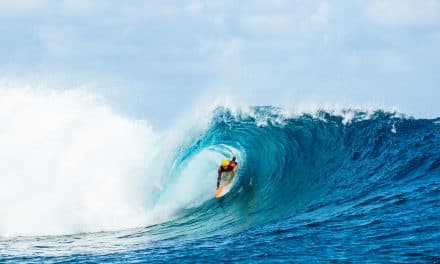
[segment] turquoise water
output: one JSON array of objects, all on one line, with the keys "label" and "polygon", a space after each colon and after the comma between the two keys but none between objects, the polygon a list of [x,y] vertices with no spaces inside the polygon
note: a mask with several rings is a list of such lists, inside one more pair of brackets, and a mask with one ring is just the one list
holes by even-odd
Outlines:
[{"label": "turquoise water", "polygon": [[[440,263],[440,119],[413,119],[382,111],[371,113],[350,110],[342,116],[320,111],[316,114],[287,117],[274,107],[255,107],[250,114],[237,114],[226,108],[219,108],[214,112],[207,129],[181,145],[173,155],[169,179],[145,206],[151,206],[167,199],[175,193],[173,185],[188,169],[194,174],[205,172],[202,162],[230,155],[231,151],[236,152],[240,168],[236,181],[231,191],[221,199],[214,199],[215,185],[195,203],[186,203],[161,221],[139,227],[105,232],[84,232],[66,235],[25,235],[0,238],[0,259],[4,262],[203,262],[289,262],[306,263],[310,262],[415,263]],[[213,172],[213,184],[215,180],[216,164],[207,169]],[[187,196],[193,195],[190,189]]]}]

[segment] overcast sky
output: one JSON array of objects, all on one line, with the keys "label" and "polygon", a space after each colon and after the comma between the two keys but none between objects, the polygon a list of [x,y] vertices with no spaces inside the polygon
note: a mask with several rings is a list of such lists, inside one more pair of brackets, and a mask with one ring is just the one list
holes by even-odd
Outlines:
[{"label": "overcast sky", "polygon": [[31,86],[47,85],[57,89],[87,88],[104,97],[118,110],[133,117],[150,119],[153,124],[164,126],[202,97],[212,100],[219,97],[233,97],[252,105],[274,105],[286,107],[311,104],[322,105],[395,107],[406,114],[422,117],[440,116],[440,0],[386,0],[354,1],[338,0],[332,1],[278,0],[230,1],[224,0],[186,1],[26,0],[0,0],[0,79],[2,83],[25,83]]}]

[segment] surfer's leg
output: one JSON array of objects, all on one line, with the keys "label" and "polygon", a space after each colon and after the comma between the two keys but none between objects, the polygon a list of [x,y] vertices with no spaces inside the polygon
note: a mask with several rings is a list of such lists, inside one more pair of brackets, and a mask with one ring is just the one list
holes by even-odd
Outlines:
[{"label": "surfer's leg", "polygon": [[218,173],[217,184],[217,190],[219,188],[222,176],[222,173],[220,172]]}]

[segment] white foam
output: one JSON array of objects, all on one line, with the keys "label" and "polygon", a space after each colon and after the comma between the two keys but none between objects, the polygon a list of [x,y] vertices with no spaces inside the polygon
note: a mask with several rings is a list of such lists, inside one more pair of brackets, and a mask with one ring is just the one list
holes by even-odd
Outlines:
[{"label": "white foam", "polygon": [[178,208],[196,206],[214,197],[217,164],[226,154],[227,147],[205,149],[186,160],[176,172],[173,162],[180,150],[179,146],[185,145],[203,132],[211,115],[205,112],[198,117],[186,116],[167,132],[158,135],[146,121],[129,119],[117,113],[106,105],[104,101],[83,90],[61,91],[39,87],[34,88],[0,87],[0,236],[35,235],[52,235],[126,229],[155,223],[169,219]]},{"label": "white foam", "polygon": [[396,134],[397,132],[396,128],[395,123],[393,123],[390,131],[392,132],[390,133]]},{"label": "white foam", "polygon": [[0,235],[5,236],[21,235],[60,234],[116,229],[137,226],[143,223],[147,214],[143,206],[148,196],[147,180],[153,180],[150,163],[157,152],[157,143],[158,137],[146,122],[127,119],[114,112],[89,94],[82,91],[59,91],[39,89],[1,89],[0,94],[0,227]]},{"label": "white foam", "polygon": [[[196,113],[197,117],[196,120],[205,120],[201,123],[208,124],[206,121],[211,120],[213,110],[219,107],[224,107],[228,109],[232,115],[240,118],[247,117],[254,118],[257,126],[262,127],[269,125],[281,125],[285,124],[286,119],[295,118],[305,114],[327,121],[320,115],[320,111],[324,111],[330,114],[342,117],[342,123],[345,125],[351,123],[354,119],[359,120],[367,120],[372,118],[377,110],[382,110],[387,112],[394,113],[394,117],[399,118],[407,118],[407,116],[399,112],[398,108],[394,106],[388,106],[371,103],[366,103],[362,105],[343,104],[333,102],[311,101],[300,101],[293,105],[286,106],[279,108],[273,108],[268,113],[257,113],[254,107],[252,107],[243,99],[235,97],[233,92],[222,92],[222,97],[207,93],[201,96],[195,104],[197,106],[189,110],[191,114]],[[361,112],[365,113],[362,116],[356,115]],[[224,93],[232,95],[223,95]],[[186,118],[184,120],[190,120]]]}]

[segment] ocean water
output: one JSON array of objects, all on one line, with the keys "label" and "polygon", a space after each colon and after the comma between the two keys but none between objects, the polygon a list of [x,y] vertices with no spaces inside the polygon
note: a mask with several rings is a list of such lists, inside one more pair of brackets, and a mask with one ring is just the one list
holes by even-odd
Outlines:
[{"label": "ocean water", "polygon": [[[9,151],[0,150],[3,159],[0,192],[0,263],[105,262],[145,263],[158,262],[270,262],[318,263],[325,262],[396,263],[440,263],[440,119],[417,119],[379,110],[371,112],[345,110],[338,114],[322,111],[310,114],[288,115],[281,109],[271,106],[250,108],[245,111],[234,111],[226,107],[215,108],[202,129],[175,131],[161,136],[144,122],[127,120],[103,106],[77,95],[48,94],[40,97],[33,95],[26,100],[27,110],[17,111],[17,100],[9,94],[9,108],[3,104],[1,143]],[[235,184],[229,193],[221,199],[214,199],[217,166],[222,157],[231,157],[231,152],[236,153],[240,168]],[[39,126],[31,123],[37,118]]]}]

